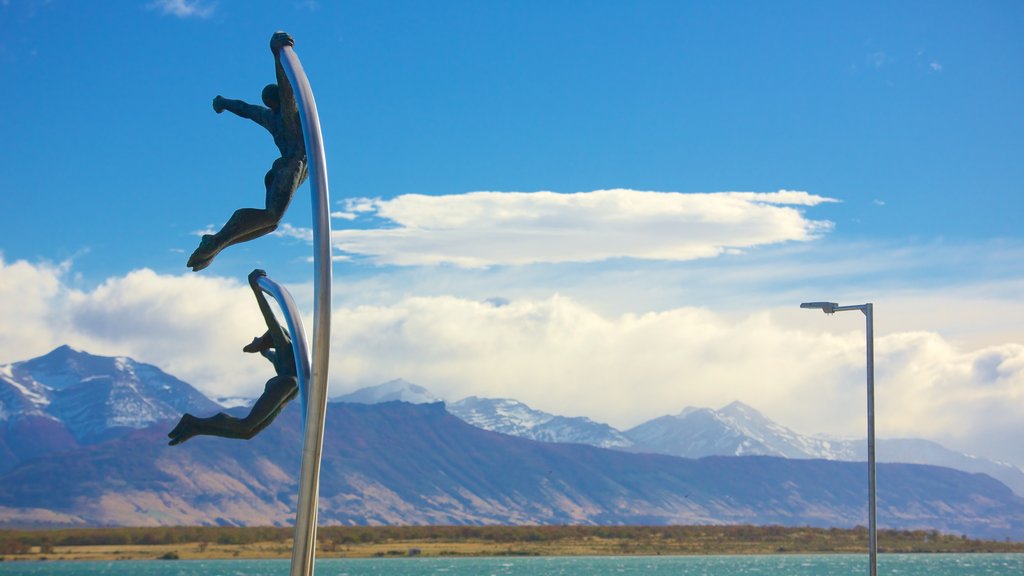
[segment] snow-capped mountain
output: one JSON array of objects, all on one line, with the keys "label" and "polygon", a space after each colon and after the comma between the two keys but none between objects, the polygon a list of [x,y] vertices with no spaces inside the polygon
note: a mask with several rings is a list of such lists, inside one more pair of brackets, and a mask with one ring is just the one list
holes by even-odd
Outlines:
[{"label": "snow-capped mountain", "polygon": [[151,365],[140,363],[125,357],[102,357],[62,346],[45,355],[31,360],[0,366],[0,424],[6,423],[7,427],[28,420],[48,420],[59,422],[81,445],[94,443],[126,429],[140,429],[159,421],[176,419],[185,411],[212,413],[222,408],[189,385]]},{"label": "snow-capped mountain", "polygon": [[[801,434],[774,422],[751,407],[740,402],[734,402],[719,410],[688,407],[677,415],[659,417],[624,432],[625,436],[634,442],[632,451],[660,453],[693,458],[721,455],[765,455],[799,459],[821,459],[843,461],[866,461],[866,440],[837,440]],[[876,458],[878,462],[894,462],[936,465],[970,472],[987,474],[1001,481],[1019,494],[1024,494],[1024,471],[1011,465],[966,455],[945,448],[934,442],[921,439],[877,439],[876,444]]]},{"label": "snow-capped mountain", "polygon": [[609,425],[596,422],[584,417],[569,417],[559,416],[533,409],[517,400],[482,398],[472,396],[447,405],[449,412],[466,422],[484,429],[546,442],[554,442],[587,444],[607,448],[628,448],[632,445],[631,441]]},{"label": "snow-capped mountain", "polygon": [[736,401],[719,410],[688,407],[677,415],[660,417],[628,430],[624,434],[634,442],[634,450],[696,458],[714,455],[766,455],[793,458],[817,458],[847,460],[853,459],[853,454],[847,447],[831,441],[802,435],[772,421],[750,406]]},{"label": "snow-capped mountain", "polygon": [[417,404],[438,402],[442,401],[426,389],[422,387],[399,378],[377,385],[360,389],[350,393],[333,398],[331,402],[343,402],[363,404],[374,404],[393,401],[402,401]]}]

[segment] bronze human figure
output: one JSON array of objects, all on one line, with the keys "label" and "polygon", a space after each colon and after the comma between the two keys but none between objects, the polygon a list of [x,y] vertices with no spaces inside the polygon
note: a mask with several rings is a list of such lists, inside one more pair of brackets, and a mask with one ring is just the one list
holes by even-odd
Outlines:
[{"label": "bronze human figure", "polygon": [[286,32],[277,32],[272,37],[270,45],[275,61],[277,83],[266,86],[262,93],[263,106],[253,105],[240,100],[231,100],[218,95],[213,99],[213,110],[219,114],[225,110],[256,122],[270,132],[281,154],[266,174],[264,181],[266,190],[265,209],[243,208],[236,211],[218,233],[203,235],[198,247],[189,258],[186,266],[198,271],[208,266],[219,252],[228,246],[260,237],[276,229],[296,190],[308,177],[308,166],[303,134],[294,93],[280,62],[280,50],[285,46],[294,46],[294,39]]},{"label": "bronze human figure", "polygon": [[242,439],[250,439],[271,423],[289,401],[295,397],[298,391],[297,370],[290,337],[287,331],[279,324],[264,294],[257,283],[259,278],[266,275],[264,271],[256,269],[248,275],[249,283],[254,292],[268,329],[262,336],[254,338],[252,342],[244,347],[243,351],[250,353],[260,353],[272,363],[277,375],[267,381],[264,391],[246,417],[240,419],[222,412],[207,418],[199,418],[188,413],[184,414],[177,425],[168,435],[171,439],[169,445],[177,445],[196,435],[208,435]]}]

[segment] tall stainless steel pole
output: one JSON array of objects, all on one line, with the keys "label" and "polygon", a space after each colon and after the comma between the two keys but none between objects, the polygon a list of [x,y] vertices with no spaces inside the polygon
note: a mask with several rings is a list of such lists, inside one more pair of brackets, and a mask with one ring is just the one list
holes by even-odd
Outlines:
[{"label": "tall stainless steel pole", "polygon": [[867,402],[868,493],[869,567],[870,576],[877,576],[877,541],[876,518],[876,477],[875,444],[874,390],[873,329],[873,303],[867,303],[862,305],[842,306],[832,302],[810,302],[801,304],[801,308],[820,309],[828,315],[838,311],[859,310],[866,316]]},{"label": "tall stainless steel pole", "polygon": [[292,47],[286,46],[280,50],[280,61],[295,94],[302,126],[310,173],[314,254],[314,308],[312,369],[306,412],[293,550],[290,575],[295,576],[312,576],[314,567],[318,504],[319,479],[327,396],[327,382],[329,358],[331,289],[332,281],[328,182],[325,155],[316,105],[306,75]]},{"label": "tall stainless steel pole", "polygon": [[875,458],[875,426],[874,401],[873,306],[871,302],[860,307],[866,318],[867,390],[868,443],[869,493],[869,550],[870,576],[877,576],[877,544],[876,521],[876,481]]}]

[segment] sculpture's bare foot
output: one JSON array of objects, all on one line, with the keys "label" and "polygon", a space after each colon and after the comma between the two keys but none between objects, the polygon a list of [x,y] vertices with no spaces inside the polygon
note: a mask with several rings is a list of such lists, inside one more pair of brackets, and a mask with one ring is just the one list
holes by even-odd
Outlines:
[{"label": "sculpture's bare foot", "polygon": [[201,239],[199,247],[193,253],[190,257],[187,263],[187,267],[192,268],[193,271],[198,271],[207,267],[220,250],[216,246],[214,240],[214,236],[209,234],[204,234]]},{"label": "sculpture's bare foot", "polygon": [[196,435],[194,428],[196,418],[190,414],[185,413],[172,431],[167,436],[172,439],[168,444],[172,446],[182,443]]}]

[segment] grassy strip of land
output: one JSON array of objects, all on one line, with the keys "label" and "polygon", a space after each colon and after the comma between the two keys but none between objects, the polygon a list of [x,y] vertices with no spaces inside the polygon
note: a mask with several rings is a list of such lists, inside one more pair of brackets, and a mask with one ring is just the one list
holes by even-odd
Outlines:
[{"label": "grassy strip of land", "polygon": [[[766,526],[412,526],[352,527],[331,526],[318,528],[318,557],[477,556],[668,555],[865,553],[868,532],[863,528],[850,529]],[[102,560],[147,559],[290,558],[292,529],[281,527],[150,527],[37,530],[0,530],[0,560]],[[1024,542],[983,541],[931,531],[881,530],[877,536],[881,553],[923,553],[1024,552]]]}]

